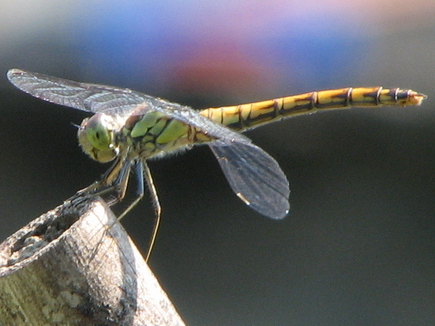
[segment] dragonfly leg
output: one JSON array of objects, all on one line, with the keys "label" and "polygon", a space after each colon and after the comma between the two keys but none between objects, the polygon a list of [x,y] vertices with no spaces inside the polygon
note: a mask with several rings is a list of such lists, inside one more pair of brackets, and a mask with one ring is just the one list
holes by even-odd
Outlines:
[{"label": "dragonfly leg", "polygon": [[149,244],[148,250],[146,256],[145,261],[148,261],[155,242],[160,223],[161,209],[156,189],[148,166],[145,160],[142,160],[142,164],[144,171],[144,176],[148,187],[150,192],[153,205],[155,212],[155,220],[153,229]]},{"label": "dragonfly leg", "polygon": [[143,198],[144,192],[144,177],[146,181],[148,186],[150,191],[153,204],[155,211],[155,220],[147,252],[145,258],[146,263],[149,258],[153,248],[156,238],[158,229],[160,224],[161,208],[158,197],[149,168],[145,161],[136,161],[134,164],[134,168],[137,180],[137,198],[124,210],[122,214],[117,217],[119,222],[132,208],[136,206],[139,201]]},{"label": "dragonfly leg", "polygon": [[138,188],[137,189],[137,198],[118,216],[117,221],[120,221],[127,213],[131,211],[143,197],[144,193],[144,177],[150,192],[152,201],[155,212],[155,220],[147,253],[145,257],[145,261],[148,261],[157,236],[158,229],[160,224],[161,208],[158,197],[149,168],[145,161],[136,160],[132,162],[133,161],[125,159],[123,160],[118,160],[108,171],[101,180],[80,191],[75,195],[79,197],[86,196],[98,196],[106,194],[113,191],[117,191],[117,196],[107,203],[110,206],[119,202],[124,198],[126,191],[132,164],[136,175]]},{"label": "dragonfly leg", "polygon": [[[143,169],[141,161],[135,161],[134,164],[134,169],[136,174],[137,182],[137,189],[136,194],[137,196],[135,200],[119,215],[117,219],[118,219],[119,222],[134,206],[136,206],[139,201],[143,198],[144,192],[143,171]],[[126,188],[127,188],[127,184],[128,178],[126,178],[125,185],[120,188],[123,189],[122,198],[124,197]]]},{"label": "dragonfly leg", "polygon": [[[129,179],[131,167],[131,163],[129,162],[125,162],[127,163],[124,163],[115,179],[112,184],[111,190],[115,190],[117,194],[116,193],[116,197],[112,198],[109,202],[108,200],[108,205],[111,206],[121,201],[125,196]],[[124,216],[124,212],[121,217],[118,217],[118,221],[119,220]],[[105,179],[109,181],[111,179]]]},{"label": "dragonfly leg", "polygon": [[107,202],[108,205],[111,206],[117,203],[123,199],[125,195],[130,173],[131,167],[131,162],[126,159],[122,160],[117,160],[112,166],[105,174],[100,181],[98,181],[83,189],[77,192],[74,197],[90,197],[101,196],[111,192],[116,192],[116,196]]}]

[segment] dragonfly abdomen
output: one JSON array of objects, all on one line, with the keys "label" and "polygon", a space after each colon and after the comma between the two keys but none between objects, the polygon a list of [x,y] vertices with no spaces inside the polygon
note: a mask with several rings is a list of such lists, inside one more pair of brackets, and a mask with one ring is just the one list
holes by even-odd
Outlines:
[{"label": "dragonfly abdomen", "polygon": [[234,130],[242,131],[287,117],[313,113],[319,110],[340,109],[349,108],[354,106],[375,107],[386,105],[406,106],[411,105],[419,105],[425,96],[411,90],[404,90],[397,88],[393,89],[389,89],[381,87],[369,87],[365,88],[346,88],[313,92],[270,100],[227,107],[205,109],[200,113],[215,122],[223,124]]}]

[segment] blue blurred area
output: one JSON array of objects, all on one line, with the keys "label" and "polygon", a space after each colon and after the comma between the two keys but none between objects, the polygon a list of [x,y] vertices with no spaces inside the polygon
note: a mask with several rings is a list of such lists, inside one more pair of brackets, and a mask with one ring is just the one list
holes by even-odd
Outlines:
[{"label": "blue blurred area", "polygon": [[371,50],[373,40],[365,36],[352,22],[345,20],[341,21],[332,16],[323,17],[319,12],[319,16],[297,17],[289,21],[285,21],[278,25],[275,32],[271,35],[261,35],[260,46],[269,49],[274,62],[278,63],[286,77],[281,82],[296,85],[298,92],[309,88],[314,89],[344,85],[346,81],[355,77],[351,68],[359,62],[367,60]]},{"label": "blue blurred area", "polygon": [[[137,2],[129,6],[122,2],[110,2],[103,7],[90,7],[86,23],[71,30],[72,37],[80,41],[82,51],[77,60],[84,59],[81,68],[86,67],[94,74],[116,76],[120,84],[137,85],[156,93],[162,87],[166,92],[188,90],[195,92],[213,92],[230,98],[246,95],[246,83],[252,88],[255,79],[266,80],[268,85],[254,84],[260,93],[274,89],[289,92],[280,85],[291,85],[294,92],[309,87],[321,88],[339,76],[344,76],[351,66],[364,59],[363,55],[370,53],[370,42],[363,36],[361,28],[355,28],[350,19],[340,20],[333,16],[325,16],[320,12],[308,15],[295,16],[289,9],[275,17],[264,17],[271,20],[267,29],[262,30],[257,17],[263,14],[261,8],[247,16],[242,11],[253,11],[251,2],[239,2],[239,13],[227,16],[231,9],[212,12],[213,8],[222,7],[225,3],[205,2],[198,8],[197,2],[186,2],[173,8],[169,2]],[[240,75],[245,76],[236,82],[230,81]]]},{"label": "blue blurred area", "polygon": [[[27,32],[24,38],[10,38],[0,51],[4,63],[12,62],[23,68],[55,74],[63,73],[82,80],[94,80],[142,89],[155,95],[190,92],[232,100],[252,99],[252,93],[257,94],[255,100],[270,95],[285,95],[305,89],[339,85],[339,80],[349,72],[349,68],[366,59],[370,52],[371,41],[363,35],[364,28],[354,23],[348,13],[343,19],[334,15],[326,15],[320,10],[299,14],[286,1],[275,1],[269,4],[244,1],[233,2],[223,1],[199,3],[192,1],[178,3],[171,1],[134,1],[127,4],[120,1],[110,1],[103,3],[95,2],[65,5],[58,21],[38,24],[32,33]],[[44,15],[44,7],[35,7],[39,14]]]}]

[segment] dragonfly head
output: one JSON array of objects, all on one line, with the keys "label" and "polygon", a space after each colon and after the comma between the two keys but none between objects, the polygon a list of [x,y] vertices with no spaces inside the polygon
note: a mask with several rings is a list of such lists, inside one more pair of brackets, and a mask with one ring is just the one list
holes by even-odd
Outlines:
[{"label": "dragonfly head", "polygon": [[104,163],[112,160],[117,156],[119,152],[114,140],[114,133],[117,128],[116,122],[109,116],[102,113],[97,113],[91,117],[83,120],[78,131],[78,138],[80,145],[85,153],[95,160]]}]

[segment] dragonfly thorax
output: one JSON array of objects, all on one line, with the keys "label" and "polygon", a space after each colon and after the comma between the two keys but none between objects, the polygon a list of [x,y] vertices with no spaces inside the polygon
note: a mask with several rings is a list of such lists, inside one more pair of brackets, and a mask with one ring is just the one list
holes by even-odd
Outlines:
[{"label": "dragonfly thorax", "polygon": [[110,116],[102,113],[98,113],[91,117],[83,120],[78,131],[78,137],[79,143],[85,153],[95,160],[104,163],[113,160],[119,153],[118,147],[115,142],[114,134],[119,128],[118,122]]}]

